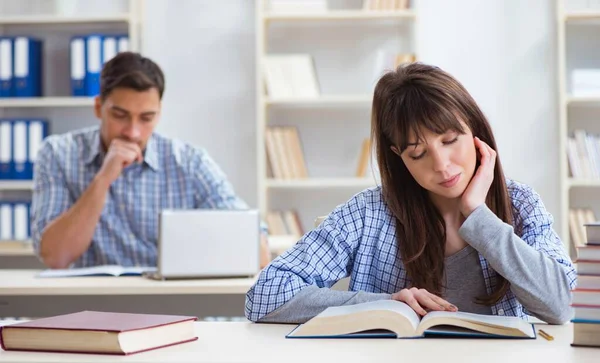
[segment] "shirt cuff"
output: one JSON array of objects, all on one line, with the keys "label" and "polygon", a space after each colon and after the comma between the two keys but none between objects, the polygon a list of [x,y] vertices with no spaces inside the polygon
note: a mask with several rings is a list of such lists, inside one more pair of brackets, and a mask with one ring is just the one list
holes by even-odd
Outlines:
[{"label": "shirt cuff", "polygon": [[494,240],[500,230],[505,223],[495,215],[484,203],[478,207],[472,212],[459,229],[459,235],[474,248],[480,252],[485,251]]}]

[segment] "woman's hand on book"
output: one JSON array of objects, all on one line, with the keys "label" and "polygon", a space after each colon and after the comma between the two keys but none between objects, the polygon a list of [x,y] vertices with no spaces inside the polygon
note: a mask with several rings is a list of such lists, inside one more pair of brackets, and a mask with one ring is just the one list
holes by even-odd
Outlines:
[{"label": "woman's hand on book", "polygon": [[428,311],[450,311],[454,312],[458,310],[456,307],[440,297],[433,294],[424,289],[419,289],[414,287],[409,289],[403,289],[393,294],[391,299],[404,302],[409,305],[412,309],[420,315],[426,315]]}]

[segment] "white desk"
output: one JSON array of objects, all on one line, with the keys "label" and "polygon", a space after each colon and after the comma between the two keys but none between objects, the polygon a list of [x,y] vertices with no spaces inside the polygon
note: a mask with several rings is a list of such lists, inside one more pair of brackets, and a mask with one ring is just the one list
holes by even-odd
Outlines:
[{"label": "white desk", "polygon": [[37,278],[36,274],[41,270],[0,270],[0,316],[22,316],[31,317],[55,315],[82,310],[105,310],[127,312],[170,313],[185,314],[200,316],[214,315],[237,316],[243,315],[243,301],[246,293],[254,282],[254,278],[218,279],[163,281],[156,281],[141,277],[84,277],[62,278]]},{"label": "white desk", "polygon": [[471,339],[411,339],[407,340],[385,339],[285,339],[284,335],[293,329],[294,325],[276,325],[241,323],[196,323],[198,341],[129,356],[113,356],[70,354],[19,352],[0,352],[0,363],[11,362],[215,362],[367,362],[420,362],[450,363],[477,362],[493,363],[524,362],[597,363],[600,358],[600,348],[575,348],[570,346],[572,339],[572,329],[571,325],[559,326],[543,326],[544,330],[555,337],[555,341],[547,341],[539,336],[536,340]]}]

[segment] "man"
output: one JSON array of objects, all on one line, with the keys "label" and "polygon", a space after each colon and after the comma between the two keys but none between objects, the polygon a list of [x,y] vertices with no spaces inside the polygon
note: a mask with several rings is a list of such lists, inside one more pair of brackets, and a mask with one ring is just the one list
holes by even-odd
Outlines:
[{"label": "man", "polygon": [[[51,268],[83,267],[110,264],[129,266],[157,266],[158,215],[162,209],[247,209],[246,204],[236,196],[225,175],[206,152],[179,141],[166,138],[153,132],[160,118],[161,101],[164,90],[164,76],[158,64],[136,53],[121,53],[105,64],[101,74],[101,90],[95,101],[95,113],[100,122],[100,126],[48,137],[40,149],[34,171],[34,189],[32,205],[32,232],[34,247],[43,262]],[[268,264],[269,256],[264,233],[261,243],[261,266]]]}]

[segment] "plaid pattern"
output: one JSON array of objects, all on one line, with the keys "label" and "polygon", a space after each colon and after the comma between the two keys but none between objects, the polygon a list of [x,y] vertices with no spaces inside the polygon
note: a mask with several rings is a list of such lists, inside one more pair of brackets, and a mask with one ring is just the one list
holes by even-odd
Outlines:
[{"label": "plaid pattern", "polygon": [[[309,232],[292,248],[276,259],[262,271],[256,283],[246,295],[245,313],[250,320],[256,321],[284,304],[306,286],[330,287],[344,277],[350,277],[349,290],[392,294],[410,285],[401,261],[396,258],[398,252],[395,229],[395,220],[382,199],[381,187],[366,190],[354,196],[351,200],[335,209],[320,226]],[[576,273],[560,239],[552,228],[553,218],[546,210],[538,195],[530,187],[508,180],[508,187],[513,206],[515,233],[531,246],[559,262],[563,267],[572,289],[576,283]],[[492,314],[526,317],[527,313],[510,289],[499,302],[492,307]],[[496,285],[496,274],[483,256],[479,255],[487,291],[491,293]]]},{"label": "plaid pattern", "polygon": [[[159,212],[164,209],[248,209],[247,205],[236,196],[232,187],[221,170],[206,152],[179,141],[169,139],[154,133],[146,146],[143,163],[130,165],[110,187],[106,198],[106,202],[88,250],[73,263],[71,267],[83,267],[108,264],[127,266],[156,266],[157,258],[158,220]],[[47,138],[40,149],[34,172],[34,190],[32,204],[32,233],[34,248],[39,253],[41,235],[48,223],[61,215],[75,203],[85,191],[102,165],[104,153],[100,145],[99,127],[94,127],[62,135],[55,135]]]}]

